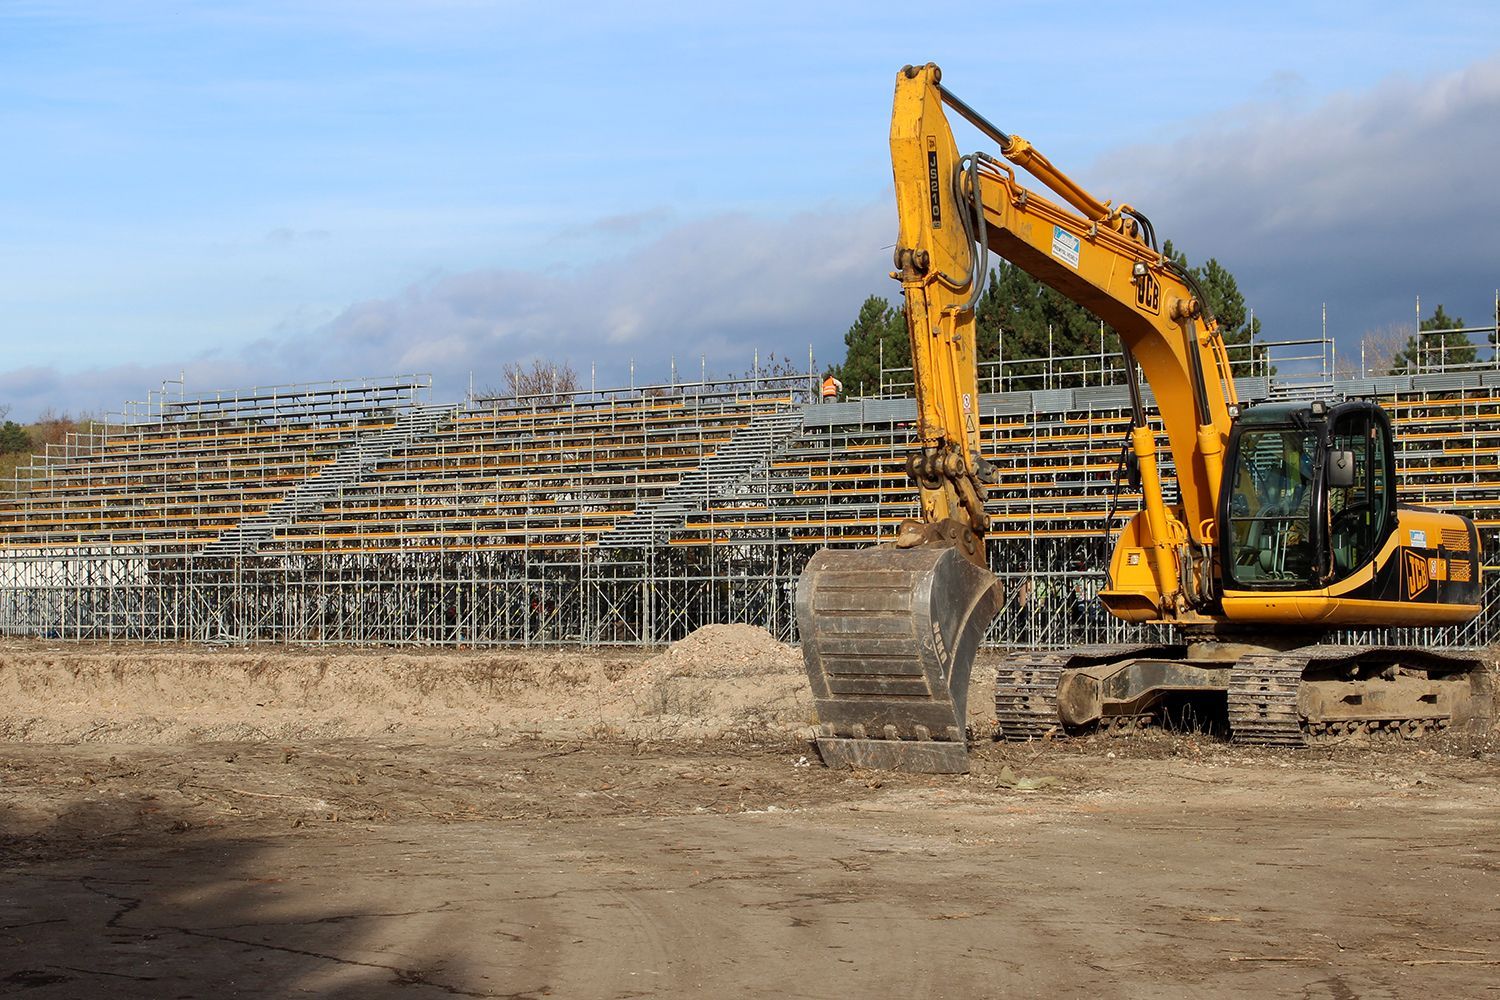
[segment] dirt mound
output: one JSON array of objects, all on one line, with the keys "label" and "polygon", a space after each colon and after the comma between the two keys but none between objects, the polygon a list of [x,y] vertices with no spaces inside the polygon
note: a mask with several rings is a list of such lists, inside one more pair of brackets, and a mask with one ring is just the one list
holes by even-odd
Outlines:
[{"label": "dirt mound", "polygon": [[675,675],[709,677],[753,676],[802,671],[800,651],[778,641],[762,628],[744,624],[715,624],[702,627],[680,640],[648,664],[652,668],[668,667]]},{"label": "dirt mound", "polygon": [[495,736],[529,728],[592,702],[587,693],[601,690],[644,658],[639,652],[543,651],[401,652],[363,649],[317,650],[277,647],[238,648],[10,644],[0,651],[0,738],[36,742],[178,742],[204,740],[327,738],[425,732]]},{"label": "dirt mound", "polygon": [[756,626],[739,624],[703,626],[614,683],[610,707],[620,712],[620,718],[656,724],[669,735],[703,735],[760,729],[786,735],[804,728],[813,721],[812,698],[803,671],[800,653]]}]

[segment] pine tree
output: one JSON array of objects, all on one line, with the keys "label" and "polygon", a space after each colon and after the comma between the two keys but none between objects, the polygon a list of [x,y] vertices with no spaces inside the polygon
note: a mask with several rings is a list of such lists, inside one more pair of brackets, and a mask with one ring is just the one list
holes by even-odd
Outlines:
[{"label": "pine tree", "polygon": [[[1461,365],[1476,362],[1479,352],[1464,333],[1444,332],[1431,336],[1423,336],[1419,333],[1408,338],[1406,344],[1392,359],[1388,373],[1412,373],[1434,365]],[[1421,320],[1419,330],[1423,332],[1432,331],[1452,331],[1465,325],[1463,319],[1449,316],[1440,303],[1431,316]]]},{"label": "pine tree", "polygon": [[1259,338],[1261,322],[1250,315],[1247,305],[1234,277],[1216,258],[1211,258],[1201,267],[1190,266],[1184,253],[1176,249],[1170,239],[1164,242],[1163,253],[1191,275],[1203,292],[1208,310],[1218,323],[1221,338],[1230,348],[1227,352],[1236,375],[1246,375],[1265,370],[1269,352],[1263,347],[1253,349],[1255,364],[1249,364],[1251,352],[1244,349],[1234,349],[1234,345],[1246,345]]},{"label": "pine tree", "polygon": [[[976,334],[979,360],[982,366],[1003,360],[1007,388],[1042,388],[1041,375],[1048,370],[1048,359],[1098,353],[1100,322],[1084,308],[1041,283],[1015,265],[1002,261],[990,274],[989,282],[976,308]],[[1081,372],[1084,361],[1052,361],[1053,374]],[[1118,344],[1111,333],[1105,350],[1118,352]],[[993,387],[982,375],[982,389]]]},{"label": "pine tree", "polygon": [[[992,270],[976,308],[976,334],[981,390],[1043,388],[1050,370],[1052,385],[1076,385],[1094,379],[1101,347],[1106,356],[1120,353],[1119,337],[1088,310],[1035,279],[1015,264],[1003,260]],[[846,393],[874,395],[879,387],[880,345],[883,341],[885,369],[910,366],[910,347],[903,313],[878,296],[868,297],[845,337],[846,361],[830,371],[844,383]],[[1259,320],[1250,320],[1244,298],[1232,274],[1215,259],[1190,270],[1186,257],[1168,242],[1164,252],[1195,276],[1228,344],[1246,343],[1260,330]],[[1003,360],[1004,384],[995,381],[995,363]],[[1231,351],[1231,361],[1243,360],[1247,352]],[[1256,352],[1264,362],[1264,347]]]},{"label": "pine tree", "polygon": [[856,321],[845,334],[846,356],[843,363],[830,370],[843,383],[845,392],[850,395],[875,395],[880,391],[882,362],[886,370],[909,367],[911,363],[910,342],[903,310],[894,307],[883,297],[872,295],[863,302]]},{"label": "pine tree", "polygon": [[0,454],[28,452],[32,449],[31,437],[24,427],[10,420],[6,420],[0,427]]}]

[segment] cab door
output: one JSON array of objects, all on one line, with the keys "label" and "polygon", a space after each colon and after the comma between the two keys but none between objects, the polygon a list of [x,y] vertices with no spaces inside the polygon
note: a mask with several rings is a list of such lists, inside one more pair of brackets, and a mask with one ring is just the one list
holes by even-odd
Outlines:
[{"label": "cab door", "polygon": [[1362,402],[1336,407],[1331,416],[1330,436],[1324,458],[1324,521],[1327,543],[1324,562],[1327,583],[1347,578],[1375,558],[1393,526],[1394,494],[1393,459],[1388,418],[1374,403]]}]

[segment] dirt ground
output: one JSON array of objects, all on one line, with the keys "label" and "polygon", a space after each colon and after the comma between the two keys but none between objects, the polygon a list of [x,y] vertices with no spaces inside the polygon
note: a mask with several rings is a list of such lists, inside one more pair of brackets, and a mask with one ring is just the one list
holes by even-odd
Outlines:
[{"label": "dirt ground", "polygon": [[[411,996],[542,997],[834,996],[1293,997],[1500,996],[1500,742],[1492,736],[1288,752],[1244,750],[1194,735],[977,746],[974,773],[958,778],[827,771],[798,736],[810,713],[795,654],[756,631],[733,629],[697,634],[667,653],[323,651],[10,645],[0,655],[0,994],[33,997]],[[987,684],[971,692],[972,721],[983,728]]]}]

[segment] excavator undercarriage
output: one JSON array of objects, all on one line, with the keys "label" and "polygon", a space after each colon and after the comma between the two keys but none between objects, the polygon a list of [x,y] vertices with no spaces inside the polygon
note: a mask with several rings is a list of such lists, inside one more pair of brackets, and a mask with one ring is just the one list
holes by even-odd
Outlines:
[{"label": "excavator undercarriage", "polygon": [[1489,664],[1475,653],[1418,648],[1306,645],[1280,650],[1226,644],[1222,649],[1169,645],[1126,647],[1085,647],[1063,652],[1033,652],[1009,658],[998,672],[995,701],[999,737],[1012,742],[1092,732],[1122,735],[1165,724],[1221,732],[1237,743],[1293,746],[1374,736],[1413,738],[1452,728],[1486,728],[1494,723],[1495,708]]}]

